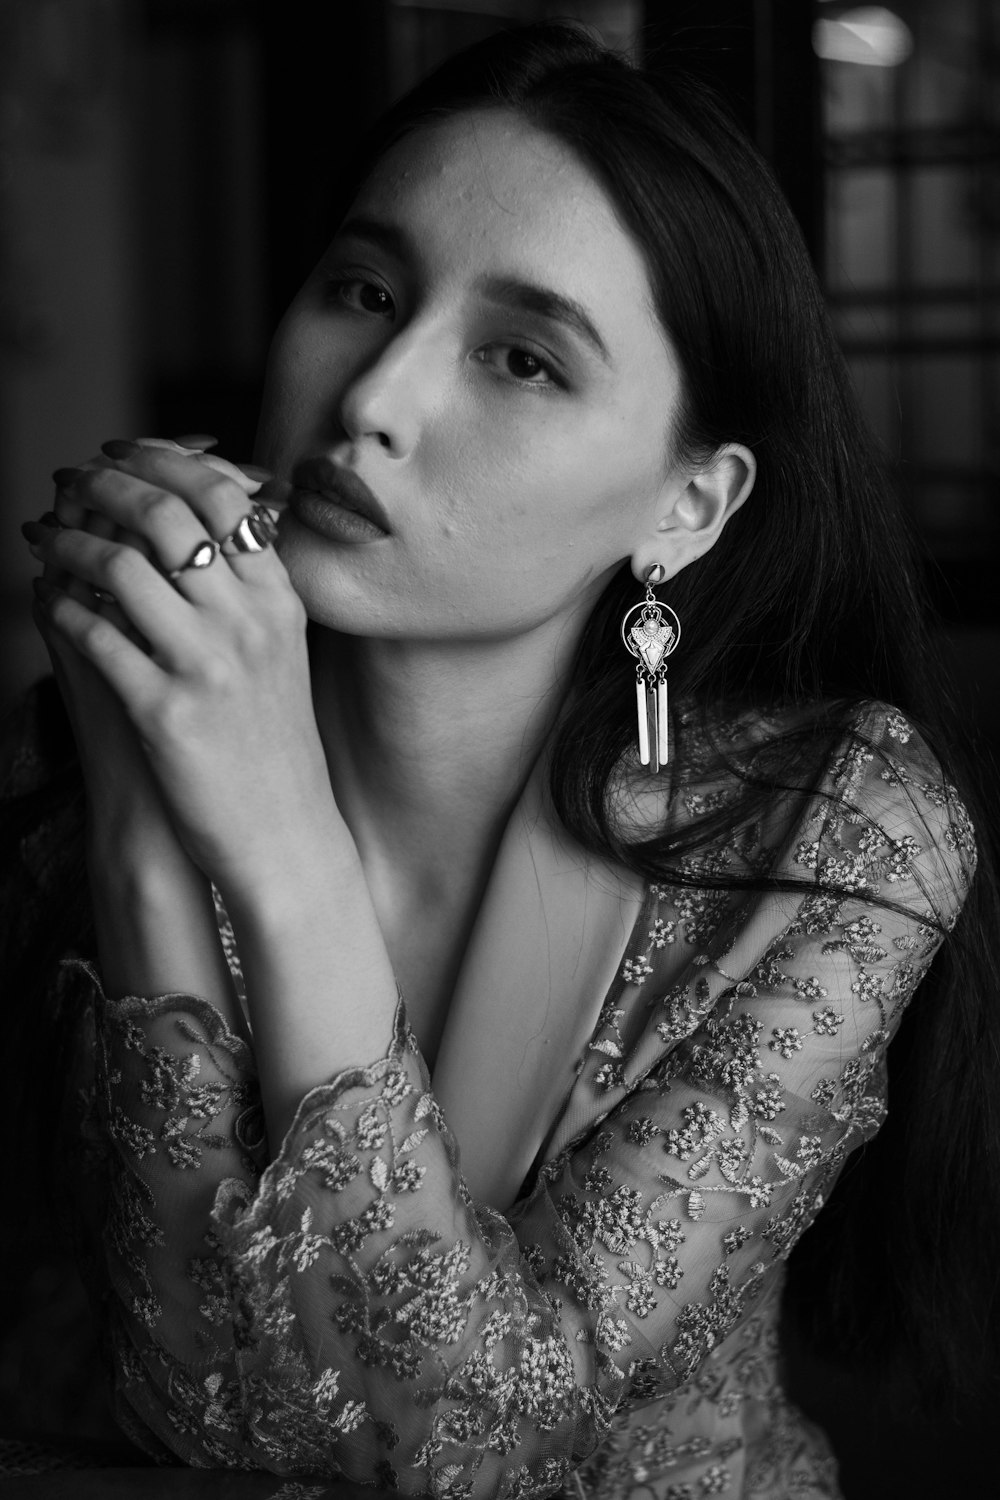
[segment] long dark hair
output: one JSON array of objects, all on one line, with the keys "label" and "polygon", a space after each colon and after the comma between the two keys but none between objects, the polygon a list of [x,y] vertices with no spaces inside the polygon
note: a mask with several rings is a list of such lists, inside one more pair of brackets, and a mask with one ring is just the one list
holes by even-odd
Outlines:
[{"label": "long dark hair", "polygon": [[[755,492],[710,551],[671,582],[670,602],[684,622],[684,647],[671,664],[672,695],[694,707],[798,705],[797,730],[769,742],[756,772],[743,772],[742,803],[695,824],[688,836],[707,844],[783,786],[810,787],[859,703],[891,701],[919,726],[976,816],[976,796],[943,731],[941,676],[935,669],[915,550],[880,458],[867,437],[798,228],[765,163],[711,92],[685,72],[646,74],[601,48],[577,27],[548,24],[505,31],[449,61],[382,117],[330,197],[335,212],[345,208],[372,166],[397,139],[423,125],[466,110],[510,108],[570,146],[601,181],[645,256],[658,310],[683,371],[684,397],[674,436],[678,458],[697,459],[734,440],[751,446],[759,464]],[[890,1049],[890,1108],[887,1126],[850,1163],[829,1205],[792,1255],[792,1288],[817,1284],[812,1331],[827,1349],[918,1371],[932,1400],[978,1386],[996,1341],[992,1264],[1000,1237],[1000,1011],[994,954],[1000,910],[987,840],[981,843],[979,872],[966,905]],[[596,606],[584,633],[553,756],[552,792],[559,815],[579,841],[657,880],[689,881],[678,862],[694,849],[671,830],[638,844],[622,840],[609,795],[633,736],[634,695],[617,632],[622,613],[639,595],[625,564]],[[78,777],[66,771],[64,801],[79,798]],[[21,839],[31,819],[17,816],[9,837]],[[59,950],[52,930],[42,946]]]},{"label": "long dark hair", "polygon": [[[867,433],[798,227],[766,163],[712,92],[686,70],[637,70],[572,25],[539,24],[501,32],[445,63],[378,122],[332,197],[341,211],[382,153],[411,131],[464,111],[509,108],[570,147],[603,185],[645,256],[660,318],[683,371],[683,397],[675,434],[676,457],[694,461],[733,441],[751,447],[759,465],[754,493],[709,552],[671,581],[670,603],[684,621],[684,650],[671,665],[672,692],[691,707],[797,705],[796,729],[763,746],[757,770],[743,771],[742,802],[688,828],[629,843],[616,828],[611,792],[634,735],[634,691],[618,637],[618,621],[639,594],[627,563],[608,586],[586,626],[553,757],[552,793],[559,816],[579,841],[654,879],[690,883],[678,861],[753,813],[779,787],[810,787],[860,703],[890,701],[919,727],[974,810],[977,800],[943,733],[943,691],[927,620],[917,550],[881,458]],[[792,1256],[791,1299],[825,1349],[915,1375],[930,1400],[971,1388],[990,1370],[995,1247],[1000,1225],[1000,1011],[992,941],[1000,931],[1000,907],[985,839],[979,873],[957,928],[944,945],[890,1050],[890,1123],[851,1162],[827,1209]],[[809,1284],[823,1288],[818,1297],[795,1295]]]}]

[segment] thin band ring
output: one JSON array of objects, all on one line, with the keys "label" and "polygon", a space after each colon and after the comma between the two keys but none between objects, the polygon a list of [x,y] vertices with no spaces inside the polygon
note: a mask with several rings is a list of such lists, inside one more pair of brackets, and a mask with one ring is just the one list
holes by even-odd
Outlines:
[{"label": "thin band ring", "polygon": [[185,563],[166,574],[169,581],[174,582],[186,571],[202,570],[210,566],[215,560],[221,550],[220,543],[213,539],[208,539],[198,544]]}]

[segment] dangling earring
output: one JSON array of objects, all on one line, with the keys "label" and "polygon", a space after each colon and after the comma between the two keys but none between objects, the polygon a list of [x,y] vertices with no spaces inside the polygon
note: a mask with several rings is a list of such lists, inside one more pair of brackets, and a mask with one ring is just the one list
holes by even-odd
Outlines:
[{"label": "dangling earring", "polygon": [[675,611],[655,599],[652,587],[665,579],[665,568],[660,564],[653,564],[645,572],[645,599],[627,611],[621,625],[622,639],[627,649],[636,660],[636,692],[638,739],[641,765],[650,765],[654,774],[669,760],[669,730],[666,659],[678,644],[681,631],[680,623]]}]

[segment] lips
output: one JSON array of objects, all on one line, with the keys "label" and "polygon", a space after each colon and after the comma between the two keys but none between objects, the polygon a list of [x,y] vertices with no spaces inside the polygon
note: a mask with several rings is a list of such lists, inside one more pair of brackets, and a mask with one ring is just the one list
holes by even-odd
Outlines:
[{"label": "lips", "polygon": [[391,532],[389,517],[378,499],[359,476],[322,456],[304,460],[295,466],[292,477],[295,489],[317,495],[342,509],[355,513],[386,533]]}]

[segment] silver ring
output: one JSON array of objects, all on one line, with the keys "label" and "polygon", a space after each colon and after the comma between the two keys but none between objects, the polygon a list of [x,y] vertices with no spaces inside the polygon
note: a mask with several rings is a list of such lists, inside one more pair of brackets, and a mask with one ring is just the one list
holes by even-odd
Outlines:
[{"label": "silver ring", "polygon": [[241,519],[236,528],[221,541],[220,547],[224,555],[228,557],[243,553],[258,553],[267,549],[276,539],[278,532],[274,518],[264,506],[257,505]]},{"label": "silver ring", "polygon": [[201,570],[210,566],[218,555],[220,551],[220,543],[212,539],[206,539],[197,546],[184,564],[166,574],[168,580],[174,581],[183,573],[190,570]]},{"label": "silver ring", "polygon": [[113,605],[117,604],[117,598],[110,592],[96,587],[92,587],[92,592],[96,600],[101,603],[107,605]]}]

